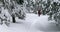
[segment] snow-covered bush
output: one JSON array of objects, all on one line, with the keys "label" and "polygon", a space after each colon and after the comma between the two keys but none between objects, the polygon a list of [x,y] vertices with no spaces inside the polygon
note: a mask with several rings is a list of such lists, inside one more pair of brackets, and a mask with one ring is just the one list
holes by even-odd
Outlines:
[{"label": "snow-covered bush", "polygon": [[0,24],[3,24],[3,21],[6,25],[10,24],[10,17],[11,17],[9,13],[8,14],[8,10],[4,9],[4,7],[1,7],[0,10]]}]

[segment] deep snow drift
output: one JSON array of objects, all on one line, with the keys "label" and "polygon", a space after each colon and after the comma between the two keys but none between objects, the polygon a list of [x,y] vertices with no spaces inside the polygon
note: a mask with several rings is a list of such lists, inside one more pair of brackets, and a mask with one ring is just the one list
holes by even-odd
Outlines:
[{"label": "deep snow drift", "polygon": [[1,25],[0,26],[0,32],[40,32],[53,31],[60,31],[59,27],[58,27],[54,24],[49,22],[48,20],[48,16],[47,15],[43,16],[45,15],[41,15],[40,18],[37,14],[29,13],[31,14],[27,13],[26,16],[25,20],[18,19],[16,16],[16,23],[10,23],[9,27],[8,28],[5,24]]}]

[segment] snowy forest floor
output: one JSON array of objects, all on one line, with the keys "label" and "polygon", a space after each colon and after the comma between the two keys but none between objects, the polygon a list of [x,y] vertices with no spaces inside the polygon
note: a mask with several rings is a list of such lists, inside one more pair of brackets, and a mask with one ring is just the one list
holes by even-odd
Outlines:
[{"label": "snowy forest floor", "polygon": [[5,24],[1,25],[0,26],[0,32],[49,32],[47,31],[51,32],[49,31],[53,32],[60,31],[60,27],[57,27],[56,24],[52,23],[49,21],[48,20],[48,16],[46,15],[41,15],[40,17],[36,14],[30,13],[32,14],[27,13],[29,14],[26,14],[26,16],[25,20],[23,20],[16,18],[16,23],[10,23],[9,27],[8,28]]}]

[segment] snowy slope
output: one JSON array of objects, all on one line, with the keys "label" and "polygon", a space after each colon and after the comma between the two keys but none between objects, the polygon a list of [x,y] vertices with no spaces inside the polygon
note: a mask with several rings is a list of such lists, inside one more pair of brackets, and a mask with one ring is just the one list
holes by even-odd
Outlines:
[{"label": "snowy slope", "polygon": [[16,21],[16,23],[11,23],[9,27],[8,28],[5,24],[1,25],[0,26],[0,32],[40,32],[53,31],[60,31],[58,27],[54,26],[56,25],[54,24],[49,23],[48,18],[48,16],[46,14],[45,16],[41,15],[40,17],[36,14],[30,13],[32,14],[27,13],[26,16],[25,20],[23,20],[16,18],[17,23]]}]

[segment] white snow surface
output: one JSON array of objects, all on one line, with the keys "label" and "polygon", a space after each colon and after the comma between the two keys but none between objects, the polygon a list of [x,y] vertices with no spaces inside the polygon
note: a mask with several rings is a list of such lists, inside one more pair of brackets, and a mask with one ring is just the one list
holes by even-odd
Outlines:
[{"label": "white snow surface", "polygon": [[[3,25],[0,25],[0,32],[44,32],[48,30],[49,31],[51,28],[53,31],[56,31],[56,30],[54,30],[56,28],[59,31],[58,28],[56,28],[55,26],[50,24],[50,22],[48,21],[48,16],[46,15],[44,16],[44,15],[42,15],[40,17],[37,14],[30,13],[30,14],[28,13],[26,14],[26,17],[25,20],[21,20],[21,19],[19,19],[16,17],[16,23],[10,23],[10,25],[9,26],[7,26],[4,24]],[[54,26],[55,28],[53,28]],[[53,27],[52,26],[53,26]],[[44,30],[45,29],[45,30]]]}]

